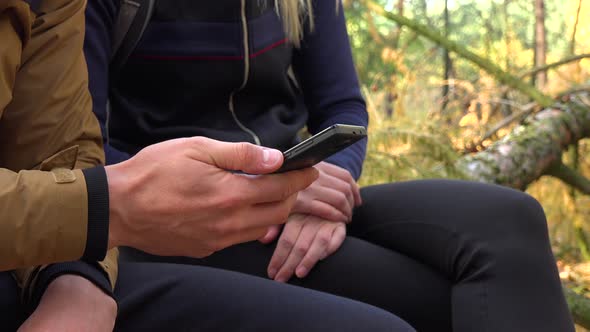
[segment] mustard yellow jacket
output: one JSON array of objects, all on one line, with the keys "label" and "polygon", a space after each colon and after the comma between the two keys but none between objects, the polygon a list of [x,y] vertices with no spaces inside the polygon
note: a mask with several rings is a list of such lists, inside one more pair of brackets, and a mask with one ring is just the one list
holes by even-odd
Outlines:
[{"label": "mustard yellow jacket", "polygon": [[[99,126],[92,112],[92,103],[88,88],[87,68],[83,53],[85,0],[0,0],[0,271],[16,270],[15,275],[26,296],[34,286],[38,273],[52,263],[77,260],[81,258],[99,260],[105,257],[107,236],[103,228],[99,237],[89,229],[89,214],[94,208],[90,202],[89,172],[80,170],[103,164],[104,159]],[[108,275],[113,288],[117,274],[117,250],[111,250],[99,265]],[[108,228],[108,210],[100,213],[107,216],[106,224]],[[108,196],[97,199],[108,201]]]}]

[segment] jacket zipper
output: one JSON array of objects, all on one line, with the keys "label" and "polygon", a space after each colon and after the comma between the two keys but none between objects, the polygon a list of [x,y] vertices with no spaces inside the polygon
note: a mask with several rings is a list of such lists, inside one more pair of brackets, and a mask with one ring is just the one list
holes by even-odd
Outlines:
[{"label": "jacket zipper", "polygon": [[255,132],[244,125],[238,118],[236,114],[235,109],[234,97],[236,93],[244,89],[248,82],[250,68],[249,47],[249,38],[248,25],[246,13],[246,0],[241,0],[241,20],[243,33],[244,67],[244,78],[240,87],[236,90],[232,92],[229,98],[229,109],[236,124],[245,132],[252,136],[252,137],[256,145],[261,145],[261,141]]}]

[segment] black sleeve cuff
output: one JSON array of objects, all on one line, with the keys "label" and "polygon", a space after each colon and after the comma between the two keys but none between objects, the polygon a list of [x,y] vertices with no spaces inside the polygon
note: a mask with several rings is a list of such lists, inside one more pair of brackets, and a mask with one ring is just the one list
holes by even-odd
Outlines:
[{"label": "black sleeve cuff", "polygon": [[28,308],[31,313],[37,307],[46,289],[51,282],[60,276],[68,274],[71,275],[78,275],[92,282],[109,296],[114,297],[108,276],[106,274],[97,263],[89,263],[82,261],[76,261],[74,262],[69,262],[53,264],[41,271],[37,277],[37,280],[31,293],[31,296]]},{"label": "black sleeve cuff", "polygon": [[85,177],[88,195],[88,223],[86,245],[82,259],[88,261],[100,261],[105,258],[108,247],[109,221],[109,194],[107,177],[104,167],[100,166],[93,168],[82,170]]}]

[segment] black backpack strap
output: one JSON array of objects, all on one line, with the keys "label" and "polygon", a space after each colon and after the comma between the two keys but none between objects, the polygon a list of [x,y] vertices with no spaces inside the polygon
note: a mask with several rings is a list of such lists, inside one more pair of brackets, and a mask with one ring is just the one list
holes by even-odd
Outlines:
[{"label": "black backpack strap", "polygon": [[111,61],[110,65],[111,77],[114,73],[116,75],[125,64],[140,40],[150,20],[154,10],[155,4],[155,0],[122,0],[117,19],[113,31]]}]

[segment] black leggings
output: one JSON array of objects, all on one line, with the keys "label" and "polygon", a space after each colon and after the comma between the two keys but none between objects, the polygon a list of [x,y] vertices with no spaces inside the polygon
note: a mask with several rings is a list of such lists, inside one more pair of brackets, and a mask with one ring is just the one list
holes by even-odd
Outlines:
[{"label": "black leggings", "polygon": [[[388,332],[415,332],[409,325],[387,311],[356,301],[290,285],[283,285],[259,278],[238,273],[205,267],[168,264],[122,262],[119,266],[119,275],[115,292],[119,308],[115,331],[127,332],[174,331],[182,332],[213,331],[249,331],[253,332],[276,331],[298,332],[303,331],[317,332],[332,331],[352,332],[363,331]],[[16,284],[8,272],[0,272],[0,331],[15,331],[25,318],[24,306],[20,304]]]},{"label": "black leggings", "polygon": [[[348,236],[341,248],[333,255],[317,264],[305,279],[292,278],[289,283],[346,297],[368,303],[392,312],[410,323],[419,331],[493,332],[530,331],[574,331],[573,324],[562,291],[548,237],[546,221],[541,206],[531,196],[503,187],[458,181],[438,180],[427,180],[375,186],[362,189],[363,206],[355,210],[353,221],[348,228]],[[275,247],[255,243],[247,243],[224,250],[204,259],[154,257],[134,250],[123,250],[124,259],[192,264],[223,268],[263,277]]]}]

